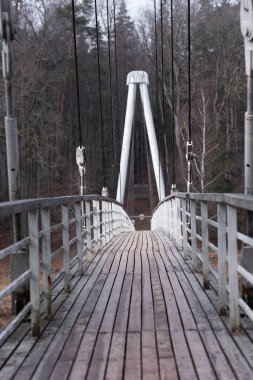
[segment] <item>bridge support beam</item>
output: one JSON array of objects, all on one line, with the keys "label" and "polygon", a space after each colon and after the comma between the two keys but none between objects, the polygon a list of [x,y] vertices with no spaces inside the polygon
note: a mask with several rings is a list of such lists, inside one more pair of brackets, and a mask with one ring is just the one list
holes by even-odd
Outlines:
[{"label": "bridge support beam", "polygon": [[132,136],[132,128],[134,116],[134,109],[136,97],[136,90],[138,84],[140,87],[141,98],[143,106],[144,114],[148,137],[151,154],[154,170],[159,200],[162,200],[165,196],[165,188],[162,170],[160,160],[154,125],[151,108],[148,91],[148,87],[149,81],[147,73],[143,71],[134,71],[129,73],[127,78],[128,92],[128,96],[126,113],[121,157],[119,178],[118,181],[117,195],[116,197],[117,201],[123,203],[124,199],[126,181],[129,158],[131,138]]},{"label": "bridge support beam", "polygon": [[129,158],[130,148],[132,133],[132,129],[134,117],[134,113],[135,109],[134,107],[136,98],[136,84],[129,83],[128,95],[126,113],[125,121],[123,138],[121,155],[120,168],[120,172],[118,180],[117,195],[116,199],[123,204],[125,191],[127,173]]}]

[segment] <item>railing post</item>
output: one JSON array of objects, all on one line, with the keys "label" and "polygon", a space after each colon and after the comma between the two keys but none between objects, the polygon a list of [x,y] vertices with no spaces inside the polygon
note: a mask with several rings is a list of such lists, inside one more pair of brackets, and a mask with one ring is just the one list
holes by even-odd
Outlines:
[{"label": "railing post", "polygon": [[92,201],[93,207],[93,227],[94,245],[94,251],[97,252],[98,250],[98,218],[97,203],[96,201]]},{"label": "railing post", "polygon": [[176,232],[177,240],[176,238],[178,249],[181,250],[182,248],[182,234],[181,217],[181,204],[180,198],[176,198],[176,217],[177,221],[176,226],[177,231]]},{"label": "railing post", "polygon": [[77,252],[78,270],[78,274],[81,275],[83,274],[83,257],[82,252],[83,248],[82,231],[82,222],[81,218],[82,212],[81,214],[82,209],[81,208],[83,207],[82,203],[78,202],[76,203],[75,204],[75,208],[76,228],[76,234],[77,242],[76,246]]},{"label": "railing post", "polygon": [[226,276],[226,206],[223,204],[218,204],[218,310],[221,315],[225,315],[227,310],[226,299],[226,283],[227,285]]},{"label": "railing post", "polygon": [[102,208],[102,245],[103,247],[106,243],[106,202],[104,201],[101,202]]},{"label": "railing post", "polygon": [[28,221],[30,241],[29,250],[29,257],[31,274],[30,283],[30,292],[32,308],[31,315],[31,324],[32,336],[38,337],[40,333],[40,274],[39,251],[38,226],[38,210],[34,211],[28,211]]},{"label": "railing post", "polygon": [[105,238],[105,242],[108,243],[110,239],[110,221],[109,208],[109,204],[107,201],[105,204],[105,210],[106,214],[105,221],[106,225],[105,226],[105,234],[106,234]]},{"label": "railing post", "polygon": [[51,245],[50,222],[50,208],[42,208],[41,210],[42,232],[43,230],[42,241],[43,267],[43,280],[44,296],[43,294],[44,302],[44,311],[45,315],[48,319],[52,319],[52,305],[51,282]]},{"label": "railing post", "polygon": [[198,264],[197,254],[196,237],[196,204],[195,200],[190,200],[191,221],[191,242],[192,260],[192,270],[195,271],[197,270]]},{"label": "railing post", "polygon": [[85,226],[86,224],[86,249],[90,254],[91,252],[91,205],[89,201],[86,201],[85,204],[86,221]]},{"label": "railing post", "polygon": [[239,299],[238,276],[237,268],[238,266],[238,257],[237,234],[237,210],[233,207],[227,205],[227,212],[228,234],[228,246],[229,268],[229,298],[230,320],[230,327],[232,331],[236,331],[238,328],[240,323],[239,318]]},{"label": "railing post", "polygon": [[113,205],[115,204],[111,203],[110,204],[110,240],[115,234],[115,228],[114,213]]},{"label": "railing post", "polygon": [[208,289],[210,285],[209,278],[209,266],[208,245],[208,238],[209,240],[208,231],[208,207],[207,202],[202,201],[201,204],[201,223],[202,239],[202,243],[203,263],[203,285],[205,289]]},{"label": "railing post", "polygon": [[63,228],[62,232],[63,244],[63,257],[64,277],[64,286],[65,292],[69,293],[71,291],[70,282],[70,259],[69,238],[69,226],[68,211],[68,207],[66,206],[62,206],[62,220]]},{"label": "railing post", "polygon": [[188,250],[187,233],[187,224],[186,211],[187,201],[186,199],[182,199],[182,223],[183,241],[183,245],[184,259],[187,259],[188,257]]},{"label": "railing post", "polygon": [[173,199],[169,201],[170,205],[170,237],[173,241],[174,239],[174,213],[173,209],[174,203],[174,199]]},{"label": "railing post", "polygon": [[101,214],[100,212],[101,210],[100,205],[100,201],[98,201],[96,202],[97,208],[97,223],[98,239],[98,249],[100,249],[101,245],[101,218],[100,219]]}]

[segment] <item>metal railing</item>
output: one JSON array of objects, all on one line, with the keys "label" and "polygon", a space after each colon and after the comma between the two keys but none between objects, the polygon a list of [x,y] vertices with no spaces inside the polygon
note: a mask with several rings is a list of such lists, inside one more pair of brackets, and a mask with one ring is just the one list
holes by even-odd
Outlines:
[{"label": "metal railing", "polygon": [[[16,201],[0,203],[0,218],[3,220],[16,214],[24,215],[28,222],[28,233],[26,237],[0,250],[0,266],[3,259],[19,253],[25,249],[29,256],[29,268],[0,292],[0,301],[9,296],[22,285],[28,281],[30,285],[30,301],[16,317],[0,331],[0,344],[4,342],[20,323],[27,314],[31,312],[31,327],[33,336],[38,336],[40,333],[41,315],[50,319],[52,315],[52,288],[63,277],[65,292],[71,292],[71,282],[70,269],[76,263],[79,275],[83,274],[83,262],[85,255],[97,251],[104,246],[115,236],[125,231],[134,231],[134,226],[121,204],[109,198],[93,195],[87,196],[74,196]],[[63,264],[56,278],[52,281],[52,259],[61,254],[63,255],[62,260]],[[60,246],[54,252],[52,235],[56,233],[60,235]],[[58,219],[58,223],[53,223],[51,219]],[[72,247],[75,248],[74,257]]]},{"label": "metal railing", "polygon": [[[236,331],[240,324],[240,308],[253,322],[253,310],[248,306],[242,293],[242,283],[246,281],[253,288],[253,275],[240,264],[240,256],[243,246],[253,247],[253,238],[247,234],[247,211],[253,211],[253,197],[239,194],[217,194],[211,193],[201,194],[175,193],[161,201],[154,211],[151,222],[151,230],[163,230],[171,239],[179,249],[183,251],[184,258],[190,260],[193,271],[201,267],[203,274],[203,288],[210,288],[210,273],[218,282],[218,309],[220,314],[226,314],[229,305],[230,327],[232,331]],[[210,262],[210,253],[217,255],[218,269]]]}]

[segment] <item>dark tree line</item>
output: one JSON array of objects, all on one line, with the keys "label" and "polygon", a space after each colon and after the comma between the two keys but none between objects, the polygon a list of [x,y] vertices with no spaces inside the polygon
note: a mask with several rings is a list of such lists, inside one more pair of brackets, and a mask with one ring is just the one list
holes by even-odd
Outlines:
[{"label": "dark tree line", "polygon": [[[172,181],[172,98],[171,83],[172,73],[170,1],[163,1],[163,31],[161,25],[160,0],[157,4],[156,21],[153,10],[145,8],[134,22],[128,14],[125,0],[117,0],[114,14],[113,2],[109,1],[109,23],[111,66],[109,68],[107,10],[105,1],[98,2],[98,30],[96,30],[94,0],[83,0],[76,3],[76,21],[81,108],[82,143],[87,149],[87,189],[89,193],[100,192],[103,185],[103,176],[111,195],[115,195],[118,173],[127,94],[126,77],[131,70],[146,70],[150,78],[150,94],[168,194]],[[79,139],[71,3],[64,0],[40,1],[16,0],[13,5],[17,36],[12,46],[14,73],[13,79],[16,111],[19,127],[20,156],[22,180],[22,197],[31,197],[78,193],[78,172],[75,160],[75,149],[80,143]],[[246,103],[243,42],[239,26],[239,5],[229,0],[194,0],[191,11],[192,130],[194,149],[197,156],[193,166],[193,183],[195,191],[243,191],[243,120]],[[174,0],[174,71],[173,75],[175,86],[175,152],[176,179],[179,190],[185,191],[186,163],[185,159],[188,123],[187,22],[187,2],[183,0]],[[135,153],[134,178],[130,183],[146,182],[148,175],[144,134],[137,129],[143,127],[141,106],[138,102],[135,125]],[[5,106],[4,99],[4,86],[1,79],[0,92],[0,139],[1,201],[8,198],[4,125]],[[102,111],[102,121],[100,110],[100,91],[98,83],[98,69],[97,32],[99,41]],[[161,37],[162,31],[164,59],[163,72],[161,61],[162,54]],[[111,92],[109,87],[110,69],[112,82]],[[112,100],[114,114],[109,111]]]}]

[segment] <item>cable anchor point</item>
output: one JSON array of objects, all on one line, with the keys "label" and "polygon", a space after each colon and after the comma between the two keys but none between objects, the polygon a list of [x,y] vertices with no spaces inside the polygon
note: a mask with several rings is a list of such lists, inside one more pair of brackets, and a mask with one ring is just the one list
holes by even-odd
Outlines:
[{"label": "cable anchor point", "polygon": [[86,151],[85,147],[81,146],[80,146],[76,148],[76,162],[78,166],[81,182],[80,191],[83,196],[86,190],[85,178],[86,168],[87,159],[86,155]]}]

